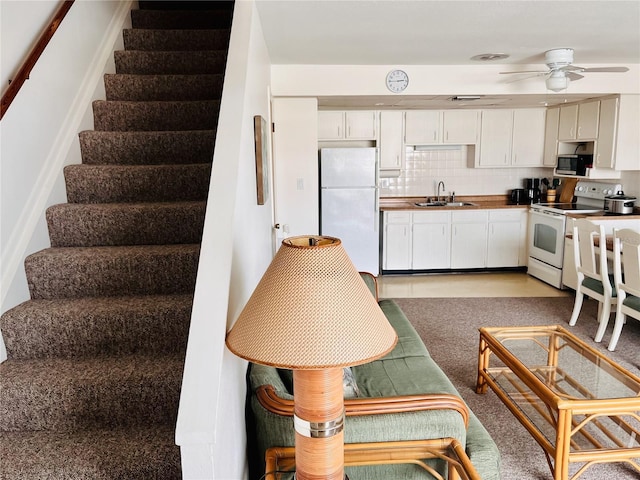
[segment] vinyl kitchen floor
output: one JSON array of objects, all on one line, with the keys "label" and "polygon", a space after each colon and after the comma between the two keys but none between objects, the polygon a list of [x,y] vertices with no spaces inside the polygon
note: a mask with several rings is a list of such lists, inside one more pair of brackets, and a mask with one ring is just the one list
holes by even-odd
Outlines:
[{"label": "vinyl kitchen floor", "polygon": [[397,276],[393,275],[382,275],[378,277],[380,298],[418,298],[475,297],[559,297],[570,296],[571,290],[559,290],[525,273],[517,272],[483,272],[468,274],[434,274]]}]

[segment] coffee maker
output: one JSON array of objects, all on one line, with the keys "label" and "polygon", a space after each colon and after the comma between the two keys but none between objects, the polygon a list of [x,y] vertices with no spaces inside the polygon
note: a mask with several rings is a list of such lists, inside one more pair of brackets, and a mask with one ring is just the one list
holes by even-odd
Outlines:
[{"label": "coffee maker", "polygon": [[525,181],[525,189],[527,193],[528,201],[530,204],[539,203],[540,201],[540,179],[536,178],[526,178]]}]

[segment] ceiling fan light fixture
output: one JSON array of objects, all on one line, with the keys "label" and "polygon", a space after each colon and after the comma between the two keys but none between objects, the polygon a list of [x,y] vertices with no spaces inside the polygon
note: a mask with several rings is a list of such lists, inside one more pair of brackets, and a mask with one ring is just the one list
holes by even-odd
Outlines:
[{"label": "ceiling fan light fixture", "polygon": [[559,92],[566,89],[568,87],[569,81],[567,77],[564,72],[553,72],[546,80],[546,85],[547,89],[555,92]]}]

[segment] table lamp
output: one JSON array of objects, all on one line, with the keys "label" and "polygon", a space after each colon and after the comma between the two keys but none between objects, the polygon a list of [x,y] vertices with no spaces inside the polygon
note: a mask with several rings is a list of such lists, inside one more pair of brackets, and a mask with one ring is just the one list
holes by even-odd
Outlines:
[{"label": "table lamp", "polygon": [[238,356],[255,363],[293,370],[296,480],[344,479],[344,420],[343,367],[367,363],[390,352],[397,342],[397,335],[347,255],[339,239],[325,236],[301,236],[286,238],[226,338],[227,347]]}]

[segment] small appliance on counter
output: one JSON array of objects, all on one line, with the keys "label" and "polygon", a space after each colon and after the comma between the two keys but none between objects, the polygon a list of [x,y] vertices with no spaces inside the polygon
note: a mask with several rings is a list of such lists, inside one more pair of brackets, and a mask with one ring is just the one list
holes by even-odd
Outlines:
[{"label": "small appliance on counter", "polygon": [[586,170],[593,167],[593,154],[563,154],[557,156],[557,162],[556,173],[559,174],[567,175],[586,176]]},{"label": "small appliance on counter", "polygon": [[604,203],[604,210],[606,214],[623,215],[632,214],[635,207],[636,197],[623,195],[625,193],[621,190],[615,195],[605,196]]},{"label": "small appliance on counter", "polygon": [[517,189],[512,189],[510,196],[510,203],[514,205],[525,205],[530,203],[529,198],[528,191],[522,187]]},{"label": "small appliance on counter", "polygon": [[540,202],[540,178],[526,178],[525,181],[525,187],[527,191],[527,203],[532,204]]}]

